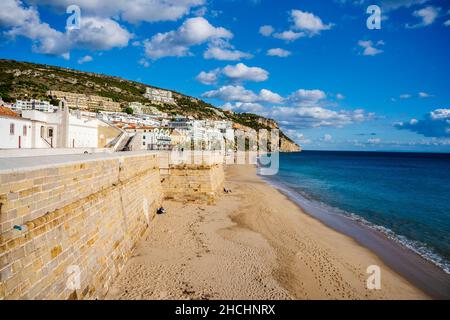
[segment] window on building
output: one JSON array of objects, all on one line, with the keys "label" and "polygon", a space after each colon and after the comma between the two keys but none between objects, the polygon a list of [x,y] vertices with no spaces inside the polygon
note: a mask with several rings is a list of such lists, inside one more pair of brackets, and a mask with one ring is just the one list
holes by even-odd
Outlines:
[{"label": "window on building", "polygon": [[10,126],[10,135],[14,135],[15,127],[14,123],[11,123]]},{"label": "window on building", "polygon": [[27,127],[25,124],[23,127],[23,136],[27,136]]},{"label": "window on building", "polygon": [[145,140],[143,143],[143,146],[147,145],[146,144]]},{"label": "window on building", "polygon": [[49,128],[48,131],[48,137],[51,138],[53,137],[53,128]]},{"label": "window on building", "polygon": [[40,137],[43,138],[44,138],[44,134],[45,130],[44,126],[41,126],[40,129]]},{"label": "window on building", "polygon": [[144,141],[146,138],[146,136],[144,134],[143,137]]}]

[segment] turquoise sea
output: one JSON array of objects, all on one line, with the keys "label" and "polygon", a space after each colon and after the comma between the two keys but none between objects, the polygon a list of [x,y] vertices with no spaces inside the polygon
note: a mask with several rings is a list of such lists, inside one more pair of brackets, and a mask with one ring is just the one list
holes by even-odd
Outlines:
[{"label": "turquoise sea", "polygon": [[304,151],[300,153],[288,153],[280,154],[280,170],[276,176],[267,177],[268,180],[289,191],[289,195],[295,197],[298,202],[321,208],[334,215],[343,215],[357,222],[382,233],[394,241],[412,250],[450,274],[450,154],[366,152]]}]

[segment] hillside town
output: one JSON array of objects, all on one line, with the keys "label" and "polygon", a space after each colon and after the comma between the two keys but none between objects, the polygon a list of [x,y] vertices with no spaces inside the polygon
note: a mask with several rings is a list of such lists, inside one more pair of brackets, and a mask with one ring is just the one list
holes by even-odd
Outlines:
[{"label": "hillside town", "polygon": [[47,92],[48,100],[17,100],[13,103],[0,102],[0,149],[77,148],[111,148],[115,151],[160,150],[181,150],[188,149],[194,144],[199,145],[202,150],[214,150],[223,149],[225,141],[234,141],[233,121],[219,120],[200,120],[180,115],[169,115],[159,110],[156,106],[176,103],[171,91],[148,88],[144,94],[149,103],[131,102],[126,105],[115,102],[110,98],[98,96],[52,90]]}]

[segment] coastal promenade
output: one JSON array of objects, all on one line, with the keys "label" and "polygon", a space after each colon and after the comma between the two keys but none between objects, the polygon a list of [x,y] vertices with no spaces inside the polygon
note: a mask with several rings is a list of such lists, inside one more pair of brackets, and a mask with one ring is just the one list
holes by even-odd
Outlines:
[{"label": "coastal promenade", "polygon": [[[7,172],[18,172],[32,169],[49,167],[64,164],[96,161],[100,160],[117,159],[122,155],[118,153],[105,153],[75,154],[45,155],[41,156],[8,157],[0,157],[0,171],[4,173]],[[129,156],[141,154],[150,154],[146,150],[141,152],[130,152],[121,156]],[[152,152],[153,154],[157,154],[157,152]]]}]

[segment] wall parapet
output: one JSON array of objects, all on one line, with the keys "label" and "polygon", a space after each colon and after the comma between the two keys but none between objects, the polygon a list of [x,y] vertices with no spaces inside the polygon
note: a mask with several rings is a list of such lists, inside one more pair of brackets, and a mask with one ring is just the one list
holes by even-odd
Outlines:
[{"label": "wall parapet", "polygon": [[[91,299],[103,297],[112,282],[123,267],[137,241],[146,229],[162,200],[158,155],[152,153],[116,157],[49,166],[9,172],[0,172],[0,299]],[[79,280],[79,285],[68,285],[69,278]],[[70,270],[80,271],[72,274]]]}]

